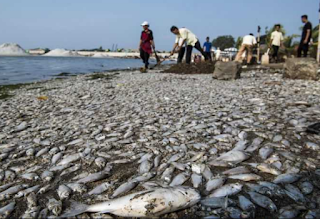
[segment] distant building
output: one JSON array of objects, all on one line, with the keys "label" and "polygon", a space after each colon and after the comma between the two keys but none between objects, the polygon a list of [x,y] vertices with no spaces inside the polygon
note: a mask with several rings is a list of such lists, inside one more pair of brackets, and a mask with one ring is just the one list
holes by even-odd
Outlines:
[{"label": "distant building", "polygon": [[26,51],[29,52],[27,53],[34,55],[42,55],[46,53],[47,51],[44,49],[31,49]]}]

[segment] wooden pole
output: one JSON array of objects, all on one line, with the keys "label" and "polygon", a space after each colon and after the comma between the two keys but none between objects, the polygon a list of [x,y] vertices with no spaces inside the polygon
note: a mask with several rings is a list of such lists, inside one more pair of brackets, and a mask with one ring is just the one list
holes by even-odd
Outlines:
[{"label": "wooden pole", "polygon": [[317,59],[318,63],[320,63],[320,1],[319,3],[319,25],[318,40],[318,44]]}]

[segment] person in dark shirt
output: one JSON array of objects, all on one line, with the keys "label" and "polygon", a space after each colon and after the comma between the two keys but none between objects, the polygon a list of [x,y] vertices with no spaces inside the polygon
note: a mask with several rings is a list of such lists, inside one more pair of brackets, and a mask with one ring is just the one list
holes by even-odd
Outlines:
[{"label": "person in dark shirt", "polygon": [[307,15],[303,15],[301,18],[303,23],[305,24],[303,28],[303,30],[300,44],[298,50],[298,57],[301,57],[303,51],[304,54],[304,57],[307,57],[307,55],[309,48],[309,44],[311,39],[312,33],[312,24],[308,21],[308,17]]},{"label": "person in dark shirt", "polygon": [[144,65],[145,63],[145,68],[144,70],[148,69],[149,63],[149,59],[152,52],[152,49],[155,50],[155,46],[154,42],[153,33],[149,28],[149,23],[145,21],[141,25],[143,28],[141,35],[139,47],[140,52],[140,56],[143,61]]},{"label": "person in dark shirt", "polygon": [[208,37],[207,36],[206,41],[203,46],[203,49],[210,61],[212,61],[211,51],[212,47],[212,43],[210,42],[210,38]]}]

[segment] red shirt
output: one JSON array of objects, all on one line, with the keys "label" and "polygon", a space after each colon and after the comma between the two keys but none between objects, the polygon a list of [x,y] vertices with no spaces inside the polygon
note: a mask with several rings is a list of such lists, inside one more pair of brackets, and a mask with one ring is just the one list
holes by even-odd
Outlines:
[{"label": "red shirt", "polygon": [[153,34],[151,30],[146,30],[148,31],[142,31],[141,36],[142,43],[141,45],[141,49],[150,54],[152,53],[151,42],[152,39],[153,41]]}]

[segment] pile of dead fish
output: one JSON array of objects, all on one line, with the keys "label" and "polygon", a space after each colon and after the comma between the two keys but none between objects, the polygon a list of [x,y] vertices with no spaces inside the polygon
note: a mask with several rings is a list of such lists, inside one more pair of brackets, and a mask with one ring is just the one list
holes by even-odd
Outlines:
[{"label": "pile of dead fish", "polygon": [[177,75],[133,72],[119,74],[117,78],[89,80],[86,75],[34,85],[18,90],[15,97],[0,102],[0,218],[49,218],[64,217],[95,218],[130,217],[195,218],[299,218],[312,219],[320,217],[320,147],[319,136],[305,133],[306,127],[320,119],[320,82],[283,80],[281,75],[252,72],[244,73],[241,80],[231,82],[212,80],[210,75]]}]

